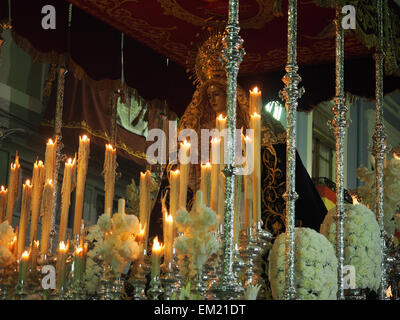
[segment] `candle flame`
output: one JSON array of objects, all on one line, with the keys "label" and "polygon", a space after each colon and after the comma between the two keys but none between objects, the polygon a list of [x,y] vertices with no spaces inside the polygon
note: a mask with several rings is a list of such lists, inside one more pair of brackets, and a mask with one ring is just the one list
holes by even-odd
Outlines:
[{"label": "candle flame", "polygon": [[112,144],[108,144],[107,143],[106,148],[112,151],[115,151],[116,150],[113,146]]},{"label": "candle flame", "polygon": [[83,250],[82,246],[78,246],[80,247],[77,247],[75,251],[75,255],[80,255],[83,251]]},{"label": "candle flame", "polygon": [[185,139],[181,144],[182,148],[184,146],[189,147],[192,145]]},{"label": "candle flame", "polygon": [[65,163],[70,166],[71,166],[75,164],[75,158],[68,158],[67,162]]},{"label": "candle flame", "polygon": [[26,249],[22,254],[22,259],[24,259],[24,260],[28,259],[30,254],[29,253]]},{"label": "candle flame", "polygon": [[391,287],[390,285],[386,291],[385,289],[386,297],[391,298],[393,297],[392,290],[391,291]]},{"label": "candle flame", "polygon": [[43,167],[44,165],[42,161],[40,159],[38,162],[37,160],[34,164],[34,168]]},{"label": "candle flame", "polygon": [[31,183],[29,179],[27,179],[24,185],[25,186],[31,186]]},{"label": "candle flame", "polygon": [[67,247],[64,242],[65,241],[61,241],[59,244],[59,251],[63,251],[63,252],[67,251]]},{"label": "candle flame", "polygon": [[351,198],[352,196],[353,205],[359,204],[359,202],[357,196],[358,195],[352,195]]},{"label": "candle flame", "polygon": [[47,182],[48,185],[52,185],[53,182],[52,179],[48,179]]},{"label": "candle flame", "polygon": [[5,192],[6,190],[3,184],[1,187],[1,192]]},{"label": "candle flame", "polygon": [[171,214],[170,215],[166,209],[164,212],[165,220],[166,222],[172,224],[173,222],[173,218]]},{"label": "candle flame", "polygon": [[245,143],[248,143],[252,141],[252,139],[248,136],[246,135],[244,138]]},{"label": "candle flame", "polygon": [[164,249],[162,248],[165,246],[161,245],[161,244],[158,240],[158,236],[156,236],[153,241],[153,245],[152,250],[153,251],[159,252]]},{"label": "candle flame", "polygon": [[250,116],[253,117],[261,117],[259,116],[261,115],[256,112],[255,112]]},{"label": "candle flame", "polygon": [[174,170],[176,171],[172,171],[170,172],[174,175],[179,175],[180,174],[180,170],[178,169]]},{"label": "candle flame", "polygon": [[201,164],[202,167],[209,168],[211,167],[211,163],[209,162],[208,162],[204,164]]},{"label": "candle flame", "polygon": [[258,93],[259,90],[257,86],[253,88],[252,92],[254,93]]},{"label": "candle flame", "polygon": [[16,163],[11,163],[11,169],[14,169],[15,170],[17,166]]},{"label": "candle flame", "polygon": [[220,115],[216,118],[220,121],[223,121],[227,119],[227,117],[224,117],[223,114],[218,114]]},{"label": "candle flame", "polygon": [[54,142],[51,138],[49,139],[47,144],[52,145],[54,144]]},{"label": "candle flame", "polygon": [[13,241],[12,239],[11,245],[15,244],[15,243],[17,240],[17,236],[14,236]]},{"label": "candle flame", "polygon": [[220,142],[220,139],[215,137],[213,139],[212,137],[211,143],[216,143]]},{"label": "candle flame", "polygon": [[141,222],[139,225],[139,231],[140,229],[139,234],[140,236],[144,236],[145,232],[145,228],[143,227],[142,226]]},{"label": "candle flame", "polygon": [[80,140],[83,141],[87,141],[90,139],[86,136],[88,135],[84,135],[80,137]]},{"label": "candle flame", "polygon": [[34,240],[34,245],[37,249],[39,246],[39,240]]}]

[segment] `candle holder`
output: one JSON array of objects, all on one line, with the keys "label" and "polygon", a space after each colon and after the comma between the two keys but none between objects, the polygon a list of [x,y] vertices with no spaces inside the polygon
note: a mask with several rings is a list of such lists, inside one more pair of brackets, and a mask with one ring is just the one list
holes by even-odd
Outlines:
[{"label": "candle holder", "polygon": [[197,295],[204,298],[204,299],[207,298],[207,293],[206,295],[207,287],[205,280],[208,278],[203,276],[203,268],[204,266],[201,267],[197,268],[196,273],[194,280],[194,285],[192,290],[192,294]]},{"label": "candle holder", "polygon": [[150,283],[150,287],[147,293],[150,300],[159,300],[159,297],[163,294],[164,290],[163,291],[159,275],[155,275],[157,276],[154,276]]},{"label": "candle holder", "polygon": [[173,254],[172,258],[172,262],[170,262],[167,267],[165,264],[161,266],[163,271],[162,277],[161,278],[161,282],[164,288],[164,297],[163,295],[164,300],[171,300],[171,298],[174,292],[178,291],[180,288],[180,279],[176,276],[180,273],[176,265],[175,254]]},{"label": "candle holder", "polygon": [[103,264],[103,275],[101,281],[100,279],[101,284],[101,288],[99,293],[100,297],[100,300],[120,300],[122,294],[123,288],[122,282],[120,277],[116,275],[111,265],[107,264]]},{"label": "candle holder", "polygon": [[146,266],[145,257],[148,257],[146,256],[146,252],[144,249],[144,256],[140,258],[139,259],[136,263],[133,277],[130,281],[133,286],[135,290],[134,296],[134,300],[146,300],[147,298],[146,294],[145,293],[146,285],[147,281],[146,276],[148,269]]}]

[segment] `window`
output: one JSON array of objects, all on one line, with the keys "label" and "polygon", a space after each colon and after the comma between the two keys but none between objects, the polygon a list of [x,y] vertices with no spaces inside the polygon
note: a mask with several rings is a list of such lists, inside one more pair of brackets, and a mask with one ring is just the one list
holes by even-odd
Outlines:
[{"label": "window", "polygon": [[313,160],[312,177],[323,177],[327,178],[331,180],[335,180],[334,165],[335,149],[333,145],[314,134],[313,141]]}]

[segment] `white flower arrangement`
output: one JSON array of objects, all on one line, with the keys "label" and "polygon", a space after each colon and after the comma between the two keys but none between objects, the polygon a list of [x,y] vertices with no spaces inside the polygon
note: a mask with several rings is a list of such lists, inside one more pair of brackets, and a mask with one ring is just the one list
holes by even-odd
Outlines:
[{"label": "white flower arrangement", "polygon": [[[386,232],[390,235],[394,234],[396,227],[395,216],[400,204],[400,160],[393,158],[385,162],[385,167],[383,172],[384,176],[384,223]],[[368,206],[371,210],[375,212],[376,204],[376,194],[375,177],[376,175],[375,170],[369,170],[365,167],[357,168],[357,177],[362,181],[366,183],[357,189],[357,192],[362,199],[362,202]]]},{"label": "white flower arrangement", "polygon": [[[381,263],[380,246],[380,235],[379,226],[376,220],[375,214],[368,208],[361,204],[352,205],[350,204],[345,204],[345,209],[346,216],[344,224],[344,265],[354,265],[356,273],[356,287],[363,289],[368,288],[372,290],[377,290],[380,283]],[[330,210],[326,216],[320,228],[320,232],[325,235],[336,249],[336,223],[335,219],[336,213],[336,207]]]},{"label": "white flower arrangement", "polygon": [[176,219],[178,231],[183,232],[183,235],[176,238],[175,241],[175,247],[179,255],[188,255],[190,258],[190,268],[192,274],[202,268],[212,254],[216,253],[219,248],[219,243],[213,232],[216,230],[217,222],[217,217],[215,212],[204,204],[202,191],[198,190],[196,194],[195,202],[190,213],[185,210],[178,210]]},{"label": "white flower arrangement", "polygon": [[0,268],[5,268],[13,263],[15,260],[13,253],[10,250],[10,245],[14,239],[15,235],[12,226],[9,225],[8,221],[4,221],[4,222],[0,224]]},{"label": "white flower arrangement", "polygon": [[139,245],[135,239],[140,231],[139,221],[137,217],[133,215],[115,213],[111,218],[108,214],[104,214],[99,217],[97,224],[90,227],[86,239],[94,245],[88,252],[87,257],[87,263],[85,275],[85,281],[88,292],[94,293],[99,282],[102,269],[99,264],[100,261],[103,261],[111,266],[116,276],[122,273],[123,269],[132,261],[138,258],[140,251]]},{"label": "white flower arrangement", "polygon": [[[295,228],[295,277],[296,299],[313,300],[335,300],[337,293],[337,267],[338,263],[334,251],[332,244],[321,234],[309,228]],[[285,263],[286,259],[285,234],[283,233],[277,237],[269,254],[269,268],[268,273],[273,299],[284,299],[285,275]]]}]

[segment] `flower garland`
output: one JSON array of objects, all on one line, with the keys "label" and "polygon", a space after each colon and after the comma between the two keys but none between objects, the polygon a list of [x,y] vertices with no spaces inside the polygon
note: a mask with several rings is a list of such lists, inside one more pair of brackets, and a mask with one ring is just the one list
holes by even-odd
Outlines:
[{"label": "flower garland", "polygon": [[[296,299],[323,300],[335,300],[337,291],[337,261],[332,244],[321,234],[309,228],[295,228],[295,275]],[[272,295],[274,299],[284,299],[286,250],[285,245],[285,234],[281,233],[275,241],[269,255],[269,266],[268,275],[271,286]]]},{"label": "flower garland", "polygon": [[[384,177],[384,224],[386,232],[390,235],[394,234],[396,226],[395,216],[400,204],[400,160],[393,158],[385,162],[385,167],[383,171]],[[376,175],[375,170],[369,170],[365,167],[357,168],[357,177],[362,181],[366,183],[357,189],[357,192],[363,201],[371,210],[375,212],[376,204],[376,186],[375,179]]]},{"label": "flower garland", "polygon": [[[344,242],[345,247],[344,254],[344,265],[354,265],[356,272],[356,288],[368,288],[375,291],[379,288],[381,267],[380,240],[380,233],[378,224],[374,213],[364,205],[360,204],[353,205],[349,204],[345,204],[345,208],[346,218],[344,224]],[[320,232],[327,237],[330,242],[336,247],[336,223],[335,219],[336,213],[336,208],[332,208],[326,216],[321,226]]]},{"label": "flower garland", "polygon": [[199,190],[196,194],[196,201],[190,213],[185,210],[178,210],[176,219],[178,230],[184,234],[175,239],[175,248],[180,255],[188,255],[190,258],[190,264],[189,268],[192,275],[201,270],[208,259],[212,254],[216,253],[219,248],[219,244],[217,239],[213,232],[216,231],[217,222],[218,222],[216,214],[212,209],[203,204],[203,192]]}]

